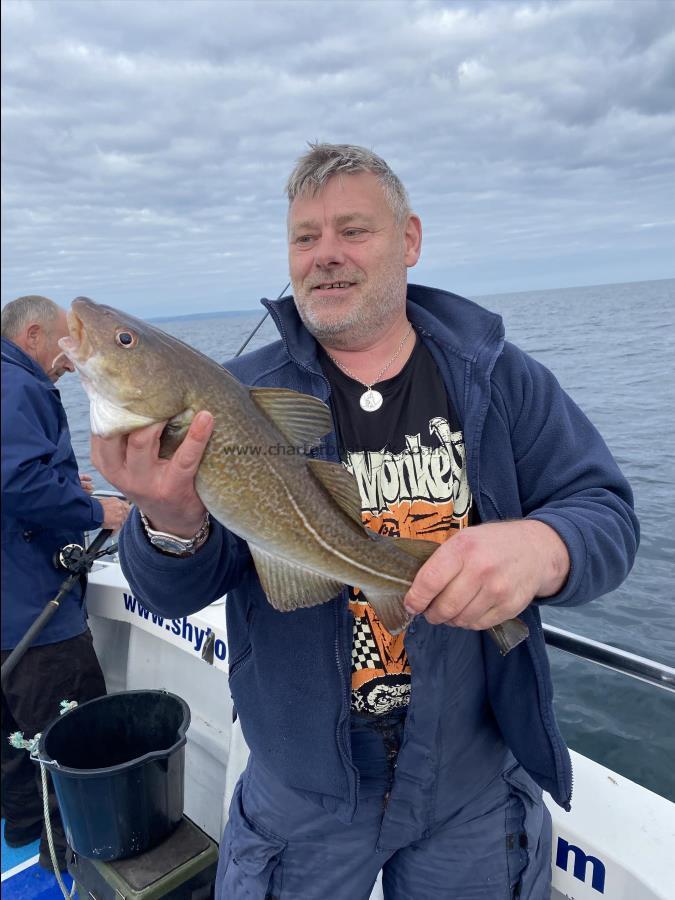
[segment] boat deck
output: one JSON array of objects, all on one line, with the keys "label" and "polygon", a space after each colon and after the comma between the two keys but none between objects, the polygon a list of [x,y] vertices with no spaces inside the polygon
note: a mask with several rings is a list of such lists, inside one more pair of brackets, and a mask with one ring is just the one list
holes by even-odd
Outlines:
[{"label": "boat deck", "polygon": [[[55,900],[61,900],[62,895],[55,877],[38,865],[38,840],[21,848],[11,848],[6,845],[4,838],[4,818],[2,824],[2,895],[9,900]],[[63,880],[69,891],[73,882],[69,874],[63,874]]]}]

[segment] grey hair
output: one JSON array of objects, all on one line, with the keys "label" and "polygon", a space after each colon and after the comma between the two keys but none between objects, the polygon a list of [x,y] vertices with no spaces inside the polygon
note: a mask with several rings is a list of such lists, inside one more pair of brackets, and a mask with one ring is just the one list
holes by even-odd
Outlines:
[{"label": "grey hair", "polygon": [[296,197],[304,195],[314,196],[321,191],[331,177],[338,175],[345,175],[369,172],[377,176],[389,205],[397,222],[402,223],[411,211],[407,192],[402,182],[383,159],[371,151],[361,146],[345,144],[309,143],[310,150],[300,157],[287,182],[286,191],[290,205]]},{"label": "grey hair", "polygon": [[61,308],[49,298],[37,295],[26,295],[18,298],[8,303],[1,311],[1,336],[11,340],[21,335],[26,326],[34,322],[42,324],[48,330],[50,325],[58,318]]}]

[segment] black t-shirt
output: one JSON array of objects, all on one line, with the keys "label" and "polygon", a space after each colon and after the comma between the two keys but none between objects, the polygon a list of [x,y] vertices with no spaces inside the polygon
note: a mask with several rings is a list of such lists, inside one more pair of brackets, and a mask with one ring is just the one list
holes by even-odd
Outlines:
[{"label": "black t-shirt", "polygon": [[[463,435],[434,360],[419,338],[401,373],[376,385],[383,398],[382,407],[374,412],[363,411],[358,401],[367,388],[344,373],[322,349],[321,364],[331,386],[331,401],[335,414],[341,460],[357,480],[361,496],[363,524],[382,535],[424,538],[441,543],[457,531],[476,521],[466,471]],[[352,710],[380,716],[408,704],[410,689],[410,671],[401,634],[393,636],[385,629],[357,587],[350,589],[350,606],[354,616],[354,638],[352,656]]]}]

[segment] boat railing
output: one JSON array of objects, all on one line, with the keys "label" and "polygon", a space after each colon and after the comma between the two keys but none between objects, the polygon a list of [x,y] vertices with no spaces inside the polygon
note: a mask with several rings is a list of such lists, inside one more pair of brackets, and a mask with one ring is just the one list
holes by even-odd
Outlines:
[{"label": "boat railing", "polygon": [[543,627],[546,644],[604,667],[669,691],[675,693],[675,668],[632,653],[562,629],[545,623]]}]

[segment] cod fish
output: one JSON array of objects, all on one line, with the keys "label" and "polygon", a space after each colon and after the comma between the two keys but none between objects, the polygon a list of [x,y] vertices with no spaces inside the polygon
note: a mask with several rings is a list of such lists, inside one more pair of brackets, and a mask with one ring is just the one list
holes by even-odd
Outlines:
[{"label": "cod fish", "polygon": [[[83,297],[74,300],[68,316],[70,336],[60,340],[60,347],[79,372],[90,401],[91,431],[103,437],[125,434],[154,423],[167,422],[161,438],[160,455],[169,458],[182,441],[195,414],[203,408],[213,414],[216,423],[195,479],[197,493],[213,517],[248,543],[257,573],[269,603],[277,610],[286,611],[317,605],[334,598],[346,583],[359,586],[385,626],[392,634],[404,629],[411,618],[401,603],[422,562],[439,546],[433,542],[376,536],[361,523],[361,501],[355,479],[341,464],[310,458],[304,453],[333,429],[330,409],[319,399],[286,389],[244,386],[214,361],[178,339],[139,319]],[[489,629],[503,654],[528,636],[527,626],[518,618]]]}]

